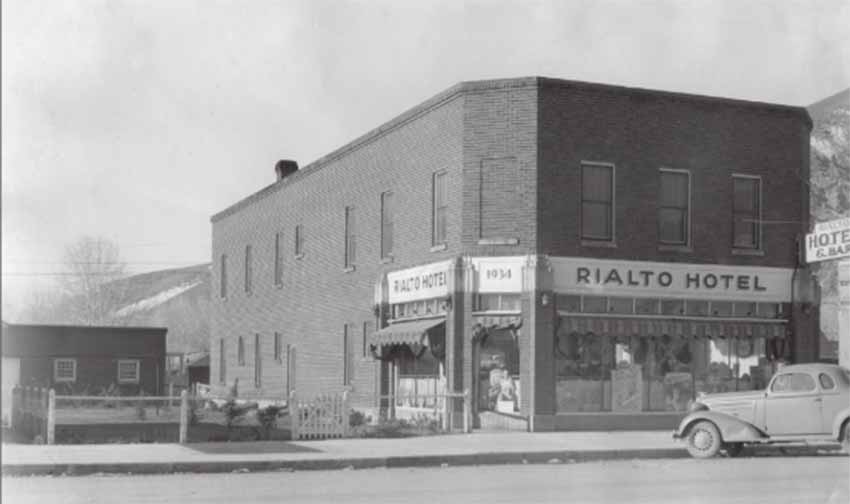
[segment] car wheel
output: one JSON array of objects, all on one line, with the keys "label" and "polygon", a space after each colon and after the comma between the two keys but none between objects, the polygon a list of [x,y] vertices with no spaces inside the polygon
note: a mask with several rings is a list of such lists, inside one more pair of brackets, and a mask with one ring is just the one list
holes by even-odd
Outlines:
[{"label": "car wheel", "polygon": [[724,448],[727,455],[732,458],[737,457],[742,453],[744,447],[743,443],[725,443]]},{"label": "car wheel", "polygon": [[717,428],[712,422],[706,421],[700,421],[692,426],[688,432],[687,441],[687,451],[695,458],[710,458],[716,455],[719,451],[722,445],[722,440],[719,432]]}]

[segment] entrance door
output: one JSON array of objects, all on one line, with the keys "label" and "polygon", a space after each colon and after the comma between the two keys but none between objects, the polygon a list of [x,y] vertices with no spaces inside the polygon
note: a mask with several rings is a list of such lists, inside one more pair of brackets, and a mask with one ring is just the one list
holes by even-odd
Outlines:
[{"label": "entrance door", "polygon": [[3,423],[5,424],[10,420],[9,416],[11,412],[12,394],[12,389],[20,383],[20,359],[16,358],[2,357],[2,397],[0,397],[2,401],[2,413]]},{"label": "entrance door", "polygon": [[801,372],[780,374],[772,383],[765,401],[765,423],[768,434],[772,436],[789,436],[822,433],[822,398],[813,378],[810,374]]}]

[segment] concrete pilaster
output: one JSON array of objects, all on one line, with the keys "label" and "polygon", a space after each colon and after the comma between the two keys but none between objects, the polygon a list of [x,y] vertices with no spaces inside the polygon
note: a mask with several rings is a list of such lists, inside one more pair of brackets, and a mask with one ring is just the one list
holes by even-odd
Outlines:
[{"label": "concrete pilaster", "polygon": [[522,312],[523,318],[520,340],[520,357],[521,413],[529,418],[529,431],[549,431],[554,429],[555,399],[554,361],[555,301],[552,285],[553,275],[547,256],[529,255],[523,270]]}]

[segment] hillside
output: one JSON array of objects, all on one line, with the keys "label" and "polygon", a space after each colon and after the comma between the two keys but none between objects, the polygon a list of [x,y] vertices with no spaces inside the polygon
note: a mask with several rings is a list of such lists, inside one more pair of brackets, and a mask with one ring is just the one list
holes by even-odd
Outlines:
[{"label": "hillside", "polygon": [[189,352],[208,350],[211,280],[210,266],[205,264],[185,268],[164,270],[132,276],[115,283],[124,294],[122,305],[114,312],[118,324],[125,325],[159,326],[168,328],[167,345],[169,352]]},{"label": "hillside", "polygon": [[[813,222],[822,222],[843,217],[850,217],[850,88],[811,105],[808,110],[813,120],[813,126],[810,143],[811,147],[810,158],[811,182],[810,200],[811,206],[811,215]],[[837,348],[837,261],[828,261],[814,266],[814,270],[819,279],[822,292],[821,312],[822,356],[830,356]]]}]

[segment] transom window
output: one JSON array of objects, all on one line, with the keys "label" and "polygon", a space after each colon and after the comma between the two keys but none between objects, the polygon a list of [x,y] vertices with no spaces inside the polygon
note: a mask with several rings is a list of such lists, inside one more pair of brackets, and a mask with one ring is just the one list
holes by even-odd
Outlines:
[{"label": "transom window", "polygon": [[521,307],[520,294],[478,294],[475,299],[475,311],[520,311]]},{"label": "transom window", "polygon": [[704,317],[783,319],[787,316],[787,306],[781,303],[768,303],[713,301],[694,299],[613,297],[586,295],[573,295],[559,294],[556,299],[559,311],[574,313],[604,313],[628,315],[656,315]]},{"label": "transom window", "polygon": [[662,169],[659,176],[658,225],[658,238],[660,244],[687,246],[689,241],[690,172],[678,170]]},{"label": "transom window", "polygon": [[54,359],[54,381],[59,382],[76,382],[76,359]]},{"label": "transom window", "polygon": [[612,241],[614,237],[613,203],[614,199],[614,166],[608,164],[582,163],[582,196],[581,219],[581,235],[583,239]]},{"label": "transom window", "polygon": [[117,366],[117,377],[119,383],[139,383],[140,377],[140,362],[137,360],[119,360]]},{"label": "transom window", "polygon": [[397,319],[402,318],[422,317],[426,316],[442,314],[446,312],[443,298],[434,298],[430,299],[393,304],[392,307],[393,318]]}]

